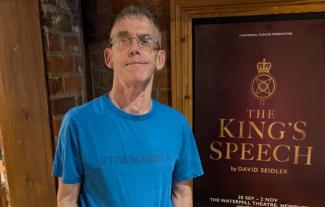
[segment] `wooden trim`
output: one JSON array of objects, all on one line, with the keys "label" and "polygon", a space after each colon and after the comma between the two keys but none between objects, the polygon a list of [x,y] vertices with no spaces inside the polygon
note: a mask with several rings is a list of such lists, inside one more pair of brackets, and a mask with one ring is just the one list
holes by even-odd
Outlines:
[{"label": "wooden trim", "polygon": [[192,64],[192,19],[197,18],[226,17],[231,16],[245,16],[260,15],[283,14],[298,13],[321,12],[325,11],[325,2],[322,0],[295,0],[297,1],[289,0],[244,0],[199,0],[171,0],[170,6],[171,26],[171,57],[172,75],[172,103],[173,107],[181,111],[188,119],[191,124],[192,122],[193,111],[192,108],[193,103]]},{"label": "wooden trim", "polygon": [[39,1],[35,0],[28,1],[12,0],[0,2],[0,103],[1,112],[0,115],[0,125],[4,140],[4,148],[9,186],[11,205],[17,207],[35,207],[39,206],[56,207],[56,198],[55,181],[51,174],[53,159],[53,153],[48,104],[47,89],[45,75],[44,61],[40,20]]}]

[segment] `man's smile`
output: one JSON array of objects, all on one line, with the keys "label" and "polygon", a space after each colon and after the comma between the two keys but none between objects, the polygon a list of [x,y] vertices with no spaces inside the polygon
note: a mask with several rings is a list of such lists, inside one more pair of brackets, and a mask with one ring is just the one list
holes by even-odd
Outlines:
[{"label": "man's smile", "polygon": [[141,61],[131,61],[133,62],[128,62],[125,64],[126,66],[133,65],[140,65],[149,64],[147,62]]}]

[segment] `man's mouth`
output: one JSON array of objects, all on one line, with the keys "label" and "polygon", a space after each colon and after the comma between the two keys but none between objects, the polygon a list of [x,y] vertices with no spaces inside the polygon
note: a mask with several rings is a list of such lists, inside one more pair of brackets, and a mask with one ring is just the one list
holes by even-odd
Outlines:
[{"label": "man's mouth", "polygon": [[135,62],[130,62],[126,63],[126,66],[140,64],[148,64],[145,62],[133,61]]}]

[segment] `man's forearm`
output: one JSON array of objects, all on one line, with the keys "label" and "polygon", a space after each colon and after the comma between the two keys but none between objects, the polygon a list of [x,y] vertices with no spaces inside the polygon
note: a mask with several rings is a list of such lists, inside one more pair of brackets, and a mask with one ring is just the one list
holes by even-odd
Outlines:
[{"label": "man's forearm", "polygon": [[58,201],[57,206],[60,207],[78,207],[78,206],[77,202],[76,202],[65,200],[61,201]]},{"label": "man's forearm", "polygon": [[59,187],[57,197],[57,206],[60,207],[78,207],[78,200],[80,188],[80,184],[65,184],[63,183],[61,178],[59,178]]},{"label": "man's forearm", "polygon": [[186,181],[174,184],[173,189],[172,195],[172,199],[174,207],[193,207],[192,185],[192,180],[188,180],[190,181]]},{"label": "man's forearm", "polygon": [[172,198],[173,203],[174,207],[193,207],[193,202],[192,195],[173,195]]}]

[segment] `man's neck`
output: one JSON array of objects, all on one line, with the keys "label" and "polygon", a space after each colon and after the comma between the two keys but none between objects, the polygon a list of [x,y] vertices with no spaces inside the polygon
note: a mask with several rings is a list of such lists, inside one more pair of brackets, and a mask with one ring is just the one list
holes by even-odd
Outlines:
[{"label": "man's neck", "polygon": [[108,94],[113,104],[127,113],[140,115],[149,112],[152,106],[151,100],[152,82],[151,80],[149,84],[148,84],[144,87],[124,87],[123,85],[117,84],[113,84],[113,88],[112,89]]}]

